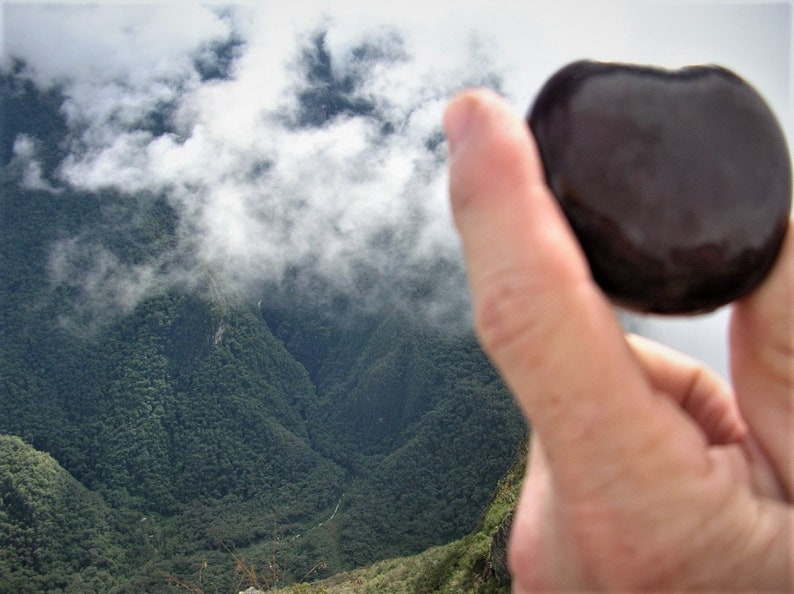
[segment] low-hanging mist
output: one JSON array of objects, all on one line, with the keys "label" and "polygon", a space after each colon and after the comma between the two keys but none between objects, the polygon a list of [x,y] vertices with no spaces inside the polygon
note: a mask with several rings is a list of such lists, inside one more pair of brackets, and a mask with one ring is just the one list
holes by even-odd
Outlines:
[{"label": "low-hanging mist", "polygon": [[[718,62],[740,73],[764,95],[791,136],[790,81],[791,7],[784,3],[669,4],[616,0],[590,5],[579,3],[403,3],[366,5],[355,1],[303,0],[275,5],[86,5],[5,3],[0,11],[0,70],[58,97],[63,128],[55,143],[47,142],[45,129],[27,131],[2,149],[4,176],[57,200],[64,190],[84,192],[87,200],[100,200],[104,225],[121,231],[140,248],[132,260],[88,227],[59,235],[50,252],[52,286],[69,294],[73,312],[64,319],[78,326],[94,325],[128,311],[144,298],[177,288],[242,291],[255,304],[309,298],[321,304],[356,299],[359,305],[400,304],[444,323],[466,317],[466,294],[458,251],[445,200],[444,144],[439,124],[444,103],[455,90],[479,83],[498,88],[522,111],[548,76],[565,63],[583,58],[674,66]],[[725,340],[688,324],[660,338],[724,368],[724,347],[714,360],[714,344]],[[153,213],[163,221],[158,237],[146,236],[145,219]],[[689,348],[707,334],[709,347]]]},{"label": "low-hanging mist", "polygon": [[[450,95],[466,85],[497,87],[521,112],[549,74],[568,61],[584,57],[664,63],[719,61],[749,76],[778,108],[787,99],[790,8],[782,4],[698,5],[690,11],[622,0],[598,2],[362,3],[358,0],[296,0],[239,5],[2,3],[0,17],[0,322],[0,500],[0,536],[9,554],[0,555],[0,591],[173,591],[164,574],[191,582],[198,570],[205,590],[226,591],[236,581],[235,566],[278,569],[279,586],[418,551],[461,537],[473,528],[527,431],[509,393],[472,336],[460,251],[447,206],[442,110]],[[696,328],[688,318],[654,328],[654,337],[712,358],[723,358],[722,316]],[[426,572],[411,569],[417,584],[438,583],[439,572],[473,560],[456,545]],[[652,321],[628,320],[645,333]],[[487,540],[464,538],[482,552]],[[471,565],[478,573],[492,565],[484,560]]]},{"label": "low-hanging mist", "polygon": [[[53,201],[64,188],[99,199],[103,224],[135,235],[156,202],[173,218],[173,238],[167,242],[137,233],[147,246],[131,261],[87,227],[54,243],[49,260],[52,284],[72,288],[74,311],[64,319],[71,324],[101,323],[135,307],[140,300],[172,289],[208,288],[241,293],[254,302],[276,305],[280,300],[351,301],[359,307],[403,306],[444,323],[465,317],[467,297],[457,247],[445,201],[445,145],[440,127],[442,105],[455,90],[473,84],[499,86],[499,78],[475,36],[463,38],[434,60],[416,60],[422,41],[405,36],[398,28],[374,25],[350,32],[326,17],[289,27],[266,12],[244,9],[228,12],[194,8],[178,11],[137,7],[71,8],[45,12],[34,8],[39,29],[48,29],[66,49],[53,64],[50,53],[15,36],[5,64],[18,76],[60,94],[65,131],[57,160],[45,166],[40,141],[28,135],[17,138],[8,170],[26,187],[51,193]],[[102,20],[103,35],[81,36],[86,22]],[[18,19],[32,9],[15,7]]]}]

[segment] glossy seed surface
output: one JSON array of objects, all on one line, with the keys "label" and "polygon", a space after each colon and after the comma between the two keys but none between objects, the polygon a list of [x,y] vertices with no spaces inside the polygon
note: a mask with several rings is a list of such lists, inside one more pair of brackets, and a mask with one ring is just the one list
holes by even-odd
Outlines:
[{"label": "glossy seed surface", "polygon": [[764,279],[775,261],[787,227],[792,201],[791,161],[782,128],[761,96],[741,78],[720,66],[695,66],[674,70],[636,65],[583,61],[566,65],[546,82],[526,117],[539,148],[548,182],[583,247],[595,280],[615,304],[645,313],[690,314],[708,312],[746,295]]}]

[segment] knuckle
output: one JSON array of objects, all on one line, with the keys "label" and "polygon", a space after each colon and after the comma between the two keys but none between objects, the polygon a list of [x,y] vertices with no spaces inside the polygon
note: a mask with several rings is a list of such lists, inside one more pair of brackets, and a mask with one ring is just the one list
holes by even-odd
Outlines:
[{"label": "knuckle", "polygon": [[518,274],[502,273],[484,281],[475,302],[475,324],[481,344],[487,353],[496,361],[500,361],[518,351],[526,355],[526,349],[532,342],[531,337],[536,333],[537,319],[534,294],[526,278]]}]

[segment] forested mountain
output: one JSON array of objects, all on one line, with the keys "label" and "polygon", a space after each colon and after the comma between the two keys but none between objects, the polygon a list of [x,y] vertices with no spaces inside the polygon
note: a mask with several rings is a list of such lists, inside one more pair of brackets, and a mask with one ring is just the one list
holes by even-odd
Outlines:
[{"label": "forested mountain", "polygon": [[[50,183],[73,141],[63,116],[65,100],[56,88],[44,92],[13,72],[1,79],[0,303],[0,592],[168,592],[200,573],[206,591],[236,591],[239,563],[261,567],[271,584],[318,578],[378,560],[412,553],[459,538],[474,528],[497,482],[512,462],[526,429],[507,392],[467,331],[445,331],[396,303],[359,309],[354,300],[285,298],[284,288],[273,300],[227,289],[211,270],[196,266],[194,278],[139,295],[102,273],[110,266],[143,275],[141,263],[155,262],[166,273],[176,257],[169,252],[180,229],[178,215],[164,195],[122,195],[109,190],[90,192]],[[36,160],[22,158],[35,149]],[[69,276],[79,270],[80,283]]]}]

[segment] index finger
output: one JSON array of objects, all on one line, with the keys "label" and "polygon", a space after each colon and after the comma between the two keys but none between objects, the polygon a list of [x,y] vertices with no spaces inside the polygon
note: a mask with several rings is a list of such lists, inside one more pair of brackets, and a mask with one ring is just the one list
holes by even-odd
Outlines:
[{"label": "index finger", "polygon": [[573,480],[579,489],[584,476],[594,483],[631,471],[633,466],[648,464],[648,453],[662,456],[678,446],[681,457],[707,466],[703,435],[685,423],[669,401],[654,394],[632,354],[610,306],[590,276],[588,266],[567,223],[546,186],[540,160],[526,125],[496,94],[472,90],[452,100],[444,116],[450,148],[450,195],[455,221],[461,236],[473,299],[477,331],[483,347],[502,374],[546,449],[551,470],[558,480]]}]

